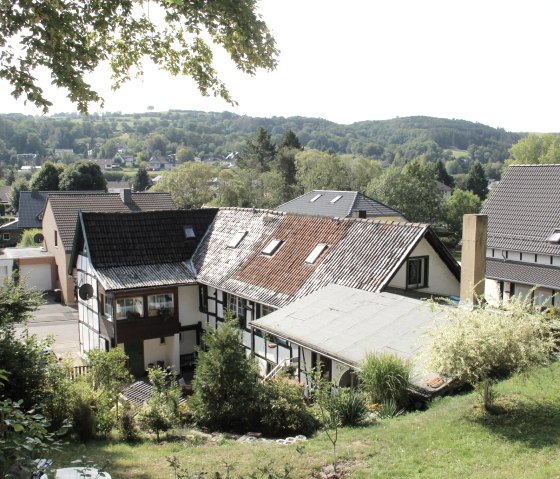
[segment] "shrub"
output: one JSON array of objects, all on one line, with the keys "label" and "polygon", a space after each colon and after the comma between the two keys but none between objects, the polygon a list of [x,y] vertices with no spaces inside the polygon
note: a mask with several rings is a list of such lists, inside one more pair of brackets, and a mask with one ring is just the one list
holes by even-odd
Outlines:
[{"label": "shrub", "polygon": [[262,408],[260,413],[261,419],[261,432],[267,435],[274,436],[297,434],[310,434],[314,432],[318,426],[317,422],[304,402],[303,391],[301,385],[296,381],[285,378],[280,378],[267,381],[262,384],[261,399],[259,402]]},{"label": "shrub", "polygon": [[364,391],[372,403],[384,403],[391,400],[396,402],[399,407],[405,406],[408,398],[408,388],[411,368],[411,364],[407,361],[395,355],[385,354],[368,354],[362,364],[358,372],[358,375]]},{"label": "shrub", "polygon": [[95,437],[95,415],[93,406],[94,399],[92,390],[83,382],[77,383],[75,399],[72,408],[72,426],[74,432],[82,442],[87,442],[91,440]]},{"label": "shrub", "polygon": [[36,229],[29,229],[24,231],[17,245],[18,248],[37,247],[41,246],[42,242],[36,242],[35,237],[37,234],[42,233],[41,229],[34,228]]},{"label": "shrub", "polygon": [[155,433],[159,443],[160,440],[160,433],[171,429],[173,422],[173,418],[168,409],[159,396],[154,396],[141,410],[138,416],[138,423],[143,430]]},{"label": "shrub", "polygon": [[126,402],[121,411],[119,419],[118,426],[122,439],[127,442],[133,442],[139,440],[139,430],[136,421],[133,408]]},{"label": "shrub", "polygon": [[72,417],[72,409],[75,399],[75,390],[74,383],[71,376],[71,369],[72,365],[69,361],[59,362],[54,358],[47,361],[47,371],[43,387],[43,399],[39,407],[51,425],[51,429],[56,430],[60,428],[66,421],[70,421]]},{"label": "shrub", "polygon": [[367,403],[365,395],[359,389],[341,388],[335,392],[333,399],[333,405],[340,422],[340,426],[356,426],[364,423],[368,415]]}]

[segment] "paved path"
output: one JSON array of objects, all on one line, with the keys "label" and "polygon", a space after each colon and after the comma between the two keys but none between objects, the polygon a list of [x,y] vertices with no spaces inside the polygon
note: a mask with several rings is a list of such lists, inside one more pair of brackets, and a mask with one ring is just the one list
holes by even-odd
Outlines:
[{"label": "paved path", "polygon": [[[70,357],[76,366],[82,363],[79,354],[78,312],[76,307],[67,306],[53,302],[48,297],[49,303],[42,306],[34,312],[32,318],[27,325],[28,333],[36,335],[39,339],[43,339],[53,335],[55,341],[53,348],[59,357]],[[20,325],[15,331],[22,332],[26,329]]]}]

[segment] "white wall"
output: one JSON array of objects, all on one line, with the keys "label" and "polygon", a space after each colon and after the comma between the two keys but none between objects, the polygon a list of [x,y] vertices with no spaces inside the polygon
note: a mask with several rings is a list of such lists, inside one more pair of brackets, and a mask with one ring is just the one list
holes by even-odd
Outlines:
[{"label": "white wall", "polygon": [[[429,256],[428,288],[423,288],[417,290],[420,292],[427,293],[431,293],[443,296],[459,295],[460,289],[460,283],[451,272],[426,239],[422,239],[408,257]],[[406,290],[406,260],[388,286]]]}]

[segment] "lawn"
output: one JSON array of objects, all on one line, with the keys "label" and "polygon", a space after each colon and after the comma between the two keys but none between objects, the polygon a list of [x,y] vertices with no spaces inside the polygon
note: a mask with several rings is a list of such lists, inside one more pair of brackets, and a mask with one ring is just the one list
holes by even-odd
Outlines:
[{"label": "lawn", "polygon": [[[499,414],[490,415],[482,412],[475,392],[434,401],[427,411],[408,414],[394,419],[382,421],[368,427],[340,429],[337,446],[339,459],[353,462],[350,478],[560,478],[560,363],[554,363],[551,367],[539,369],[529,376],[516,376],[497,385]],[[332,459],[332,445],[322,432],[305,442],[287,446],[271,443],[244,443],[223,439],[213,441],[194,438],[188,431],[177,431],[174,437],[169,437],[160,444],[148,440],[135,446],[115,442],[94,442],[86,445],[70,444],[53,457],[58,465],[64,466],[83,455],[99,464],[110,463],[106,468],[114,478],[172,478],[173,474],[165,457],[175,456],[191,471],[224,471],[224,464],[233,465],[233,476],[249,473],[270,463],[278,470],[289,464],[292,478],[309,478]]]}]

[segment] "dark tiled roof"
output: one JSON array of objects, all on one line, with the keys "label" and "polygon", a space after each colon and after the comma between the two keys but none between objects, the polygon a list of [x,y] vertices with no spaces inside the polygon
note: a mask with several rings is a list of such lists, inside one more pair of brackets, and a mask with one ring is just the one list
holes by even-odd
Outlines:
[{"label": "dark tiled roof", "polygon": [[560,255],[560,244],[551,244],[546,241],[556,228],[560,228],[560,164],[548,165],[516,165],[509,167],[499,184],[494,188],[481,213],[488,216],[488,247],[500,249],[555,255]]},{"label": "dark tiled roof", "polygon": [[486,276],[491,279],[531,285],[537,285],[554,289],[560,291],[560,268],[551,266],[509,261],[491,259],[487,259],[486,270]]},{"label": "dark tiled roof", "polygon": [[[208,235],[194,255],[193,260],[199,282],[270,305],[281,307],[298,297],[302,297],[331,283],[372,291],[380,291],[391,279],[411,251],[429,230],[428,225],[368,220],[350,219],[337,220],[332,218],[292,215],[279,212],[223,208],[219,211]],[[325,243],[329,245],[314,264],[308,265],[303,262],[318,243]],[[273,238],[285,241],[273,256],[262,256],[261,251]],[[248,232],[237,248],[230,248],[226,245],[239,230]]]},{"label": "dark tiled roof", "polygon": [[0,203],[10,203],[9,197],[9,193],[11,189],[11,186],[0,186]]},{"label": "dark tiled roof", "polygon": [[131,193],[131,203],[124,203],[119,193],[108,193],[93,195],[81,193],[82,194],[49,194],[49,201],[56,223],[61,241],[66,251],[71,250],[79,211],[88,212],[132,212],[166,210],[174,210],[176,207],[169,193]]},{"label": "dark tiled roof", "polygon": [[[129,267],[145,265],[159,265],[185,262],[190,259],[216,214],[217,209],[201,209],[197,210],[179,210],[130,213],[103,213],[81,212],[81,224],[84,230],[90,259],[94,267],[99,268]],[[188,226],[193,227],[195,238],[187,238],[184,229]],[[129,272],[135,272],[130,267]]]},{"label": "dark tiled roof", "polygon": [[[378,201],[368,197],[359,192],[353,191],[314,190],[281,205],[275,209],[288,213],[323,216],[338,218],[351,217],[353,213],[357,216],[358,211],[362,210],[366,211],[368,217],[383,216],[403,216],[399,212]],[[340,198],[334,203],[330,202],[340,195]],[[316,201],[311,200],[317,197]]]}]

